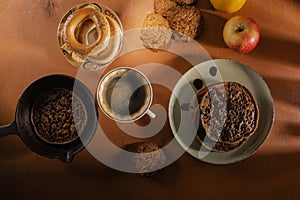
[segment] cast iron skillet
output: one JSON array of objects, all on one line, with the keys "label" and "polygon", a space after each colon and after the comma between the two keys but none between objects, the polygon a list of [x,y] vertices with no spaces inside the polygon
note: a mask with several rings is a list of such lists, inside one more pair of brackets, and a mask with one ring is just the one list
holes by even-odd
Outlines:
[{"label": "cast iron skillet", "polygon": [[[0,127],[0,138],[12,134],[18,134],[25,144],[33,151],[45,157],[59,159],[66,163],[71,162],[75,154],[82,150],[89,142],[92,138],[96,130],[98,122],[96,105],[93,96],[88,88],[78,80],[72,77],[64,75],[55,74],[43,77],[35,81],[27,87],[19,99],[17,104],[15,121],[9,125],[3,126]],[[51,88],[62,88],[70,90],[77,94],[80,97],[86,108],[88,118],[86,126],[83,132],[78,138],[71,142],[66,144],[50,144],[40,139],[35,132],[31,120],[31,108],[37,97],[44,91]]]}]

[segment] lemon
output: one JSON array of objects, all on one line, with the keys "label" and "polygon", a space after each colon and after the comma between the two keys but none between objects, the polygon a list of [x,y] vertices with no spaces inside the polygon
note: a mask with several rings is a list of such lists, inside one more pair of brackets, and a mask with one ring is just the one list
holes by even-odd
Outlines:
[{"label": "lemon", "polygon": [[210,0],[211,3],[216,10],[228,13],[232,13],[237,11],[242,8],[243,5],[245,4],[246,0]]}]

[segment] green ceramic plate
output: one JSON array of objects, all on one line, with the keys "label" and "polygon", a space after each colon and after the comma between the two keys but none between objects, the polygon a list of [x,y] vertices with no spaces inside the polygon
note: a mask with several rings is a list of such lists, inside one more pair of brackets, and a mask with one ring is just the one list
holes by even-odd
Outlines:
[{"label": "green ceramic plate", "polygon": [[[272,127],[274,119],[274,103],[269,89],[266,83],[260,75],[244,64],[232,60],[222,59],[217,59],[215,60],[211,60],[198,64],[183,75],[176,85],[171,96],[169,104],[169,122],[174,136],[182,148],[183,148],[192,156],[202,161],[214,164],[228,164],[243,160],[254,154],[267,138]],[[192,101],[197,90],[193,83],[195,79],[200,79],[205,85],[220,82],[228,82],[230,81],[239,83],[249,89],[257,103],[259,111],[259,117],[257,129],[252,136],[239,147],[233,150],[224,153],[214,152],[210,152],[205,149],[195,137],[196,130],[194,129],[191,113],[191,108],[187,106]]]}]

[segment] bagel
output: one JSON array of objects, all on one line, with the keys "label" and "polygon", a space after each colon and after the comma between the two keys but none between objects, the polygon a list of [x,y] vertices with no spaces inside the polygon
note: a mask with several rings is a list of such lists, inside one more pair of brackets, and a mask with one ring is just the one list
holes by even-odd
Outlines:
[{"label": "bagel", "polygon": [[87,55],[86,59],[90,61],[91,62],[99,64],[104,64],[108,63],[114,59],[119,52],[122,44],[121,40],[122,36],[122,31],[120,27],[117,23],[116,20],[109,16],[106,16],[110,26],[110,34],[109,45],[108,45],[104,48],[100,46],[95,48]]},{"label": "bagel", "polygon": [[[105,48],[108,44],[110,35],[110,30],[109,23],[107,20],[106,16],[100,12],[94,9],[90,8],[84,8],[77,10],[72,14],[70,15],[66,21],[65,26],[65,34],[64,36],[66,41],[73,50],[77,53],[85,55],[92,51],[95,47],[99,48],[101,47]],[[95,41],[90,44],[85,42],[79,41],[79,37],[76,37],[76,33],[82,24],[88,20],[92,20],[95,25],[96,30],[97,34],[97,38],[95,38]]]},{"label": "bagel", "polygon": [[[81,43],[86,44],[90,44],[90,41],[93,40],[95,41],[98,37],[97,31],[96,29],[96,25],[92,22],[94,21],[87,20],[78,27],[77,28],[75,32],[75,36],[78,40]],[[90,36],[93,36],[93,38],[90,38]]]}]

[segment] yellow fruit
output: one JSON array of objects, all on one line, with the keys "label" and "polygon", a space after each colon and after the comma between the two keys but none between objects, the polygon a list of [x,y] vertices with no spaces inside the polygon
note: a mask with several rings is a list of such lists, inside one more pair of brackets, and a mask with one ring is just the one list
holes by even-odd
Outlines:
[{"label": "yellow fruit", "polygon": [[211,3],[216,10],[228,13],[232,13],[237,11],[242,8],[243,5],[245,4],[246,0],[210,0]]}]

